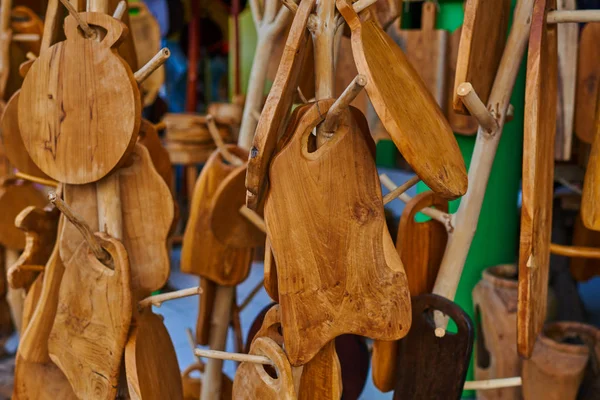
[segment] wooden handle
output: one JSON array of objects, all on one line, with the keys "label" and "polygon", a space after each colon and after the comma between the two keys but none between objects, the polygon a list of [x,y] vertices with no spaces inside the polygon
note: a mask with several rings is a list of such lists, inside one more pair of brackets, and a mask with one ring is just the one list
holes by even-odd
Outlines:
[{"label": "wooden handle", "polygon": [[569,246],[552,243],[550,245],[550,252],[559,255],[574,258],[578,257],[581,258],[596,259],[600,259],[600,249],[596,248],[577,246]]}]

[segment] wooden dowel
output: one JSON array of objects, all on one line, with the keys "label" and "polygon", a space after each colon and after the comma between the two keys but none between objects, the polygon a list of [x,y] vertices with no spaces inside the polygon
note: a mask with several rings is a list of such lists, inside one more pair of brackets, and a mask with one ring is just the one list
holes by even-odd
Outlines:
[{"label": "wooden dowel", "polygon": [[353,8],[356,13],[359,13],[376,2],[378,0],[359,0],[353,3]]},{"label": "wooden dowel", "polygon": [[185,329],[186,334],[192,353],[197,360],[198,364],[203,364],[202,360],[200,356],[196,355],[195,351],[197,346],[197,344],[195,341],[191,328],[190,329],[189,327]]},{"label": "wooden dowel", "polygon": [[87,24],[87,22],[82,19],[78,12],[72,4],[67,0],[60,0],[63,5],[68,9],[70,15],[74,17],[87,38],[92,38],[96,36],[96,32]]},{"label": "wooden dowel", "polygon": [[36,42],[40,40],[41,40],[41,36],[39,34],[31,33],[21,33],[17,34],[13,34],[11,38],[13,42]]},{"label": "wooden dowel", "polygon": [[164,63],[170,56],[170,51],[167,47],[163,48],[149,61],[137,71],[134,73],[134,77],[137,83],[140,84],[146,80],[154,71],[164,64]]},{"label": "wooden dowel", "polygon": [[54,187],[54,188],[58,187],[58,182],[51,180],[41,178],[20,172],[16,172],[14,177],[24,180],[43,185],[49,187]]},{"label": "wooden dowel", "polygon": [[417,176],[414,176],[407,181],[403,184],[399,186],[395,189],[391,191],[383,197],[383,204],[385,205],[389,203],[397,198],[418,183],[421,179]]},{"label": "wooden dowel", "polygon": [[508,378],[493,379],[477,381],[467,381],[464,386],[464,390],[482,390],[503,388],[521,386],[522,384],[522,377],[512,377]]},{"label": "wooden dowel", "polygon": [[559,10],[555,11],[549,11],[547,15],[547,23],[575,23],[600,22],[600,10]]},{"label": "wooden dowel", "polygon": [[264,288],[264,279],[263,279],[256,285],[244,300],[238,307],[238,312],[242,312],[248,305],[255,296],[259,293],[262,288]]},{"label": "wooden dowel", "polygon": [[27,52],[26,54],[26,58],[29,60],[33,60],[37,59],[37,56],[32,52]]},{"label": "wooden dowel", "polygon": [[138,302],[138,309],[142,309],[146,307],[151,306],[160,307],[162,303],[166,301],[188,297],[196,295],[202,293],[202,289],[198,286],[199,287],[194,287],[166,293],[164,293],[147,297]]},{"label": "wooden dowel", "polygon": [[99,261],[103,264],[109,267],[112,267],[112,259],[106,250],[103,249],[98,240],[89,226],[81,217],[74,213],[68,205],[61,199],[57,196],[55,192],[51,191],[48,196],[49,201],[57,207],[61,212],[80,232],[88,244],[91,250]]},{"label": "wooden dowel", "polygon": [[19,267],[20,270],[25,271],[42,272],[45,270],[45,266],[43,265],[23,265]]},{"label": "wooden dowel", "polygon": [[256,355],[252,355],[240,353],[231,353],[223,351],[200,349],[198,348],[193,352],[198,356],[206,358],[224,360],[228,360],[240,362],[247,362],[256,364],[269,365],[275,365],[268,357]]},{"label": "wooden dowel", "polygon": [[260,112],[256,111],[257,110],[252,110],[251,114],[253,118],[257,121],[260,119]]},{"label": "wooden dowel", "polygon": [[471,114],[478,122],[480,126],[484,128],[488,132],[494,132],[498,127],[498,123],[474,90],[473,86],[468,82],[463,82],[458,86],[457,91],[458,96],[461,98],[464,104]]},{"label": "wooden dowel", "polygon": [[123,16],[127,9],[127,4],[125,0],[121,0],[118,4],[114,12],[113,13],[113,18],[120,20],[121,20]]},{"label": "wooden dowel", "polygon": [[298,6],[293,0],[281,0],[282,4],[286,7],[293,13],[295,14],[297,12]]},{"label": "wooden dowel", "polygon": [[301,101],[304,103],[308,103],[308,101],[306,97],[304,95],[300,87],[297,87],[297,92]]},{"label": "wooden dowel", "polygon": [[239,210],[240,213],[260,230],[265,233],[266,233],[266,227],[263,218],[253,210],[249,209],[246,205],[243,205]]},{"label": "wooden dowel", "polygon": [[[446,229],[450,235],[454,230],[453,219],[452,215],[430,207],[426,207],[418,211],[421,213],[441,223]],[[381,174],[380,179],[381,183],[390,191],[394,191],[397,187],[393,181],[385,174]],[[412,198],[405,193],[403,193],[396,197],[405,203],[411,202]]]},{"label": "wooden dowel", "polygon": [[600,248],[585,247],[579,246],[570,246],[551,243],[550,246],[550,252],[559,255],[574,258],[600,259]]},{"label": "wooden dowel", "polygon": [[321,130],[322,136],[324,136],[324,140],[329,140],[337,128],[339,120],[342,114],[361,91],[367,83],[367,79],[364,75],[358,74],[351,82],[339,97],[332,105],[329,110]]},{"label": "wooden dowel", "polygon": [[230,164],[235,166],[239,166],[243,164],[243,161],[238,157],[231,153],[227,148],[220,134],[212,115],[208,114],[206,117],[206,121],[209,132],[218,150],[224,159]]},{"label": "wooden dowel", "polygon": [[123,222],[122,207],[120,193],[120,185],[119,172],[115,171],[96,182],[96,194],[98,205],[98,222],[99,230],[106,233],[119,240],[123,240]]}]

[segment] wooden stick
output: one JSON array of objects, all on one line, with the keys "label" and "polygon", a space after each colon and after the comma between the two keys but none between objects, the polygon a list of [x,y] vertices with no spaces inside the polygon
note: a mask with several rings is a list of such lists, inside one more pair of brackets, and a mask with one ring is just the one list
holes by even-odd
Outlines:
[{"label": "wooden stick", "polygon": [[108,234],[114,238],[121,240],[123,239],[123,226],[121,200],[120,195],[119,172],[115,171],[97,182],[96,181],[98,208],[98,224],[100,231]]},{"label": "wooden stick", "polygon": [[417,176],[414,176],[407,181],[403,184],[399,186],[383,197],[383,204],[385,205],[389,203],[418,183],[421,179]]},{"label": "wooden stick", "polygon": [[224,360],[228,360],[242,362],[246,362],[265,365],[275,365],[268,357],[256,355],[252,355],[240,353],[231,353],[223,351],[209,350],[197,348],[194,351],[196,355],[202,357],[212,359]]},{"label": "wooden stick", "polygon": [[[450,235],[434,287],[434,293],[453,300],[455,296],[462,272],[476,229],[491,170],[499,142],[501,138],[507,109],[529,36],[534,0],[518,0],[515,10],[513,22],[488,102],[490,112],[495,116],[499,126],[492,132],[486,132],[481,126],[478,132],[468,175],[469,187],[467,192],[461,201],[457,212],[454,216],[454,233]],[[440,313],[436,312],[434,316],[437,326],[445,330],[448,319]]]},{"label": "wooden stick", "polygon": [[266,233],[266,226],[263,218],[257,213],[253,210],[249,209],[246,205],[243,205],[239,210],[240,213],[260,230],[265,233]]},{"label": "wooden stick", "polygon": [[149,61],[137,71],[134,73],[134,77],[137,83],[140,84],[146,80],[153,72],[165,63],[170,56],[170,51],[167,47],[163,48]]},{"label": "wooden stick", "polygon": [[45,266],[43,265],[23,265],[19,267],[20,270],[25,271],[42,272],[45,270]]},{"label": "wooden stick", "polygon": [[197,346],[197,343],[196,343],[191,329],[189,327],[185,329],[187,338],[188,338],[188,342],[191,348],[192,352],[192,353],[197,360],[199,364],[203,364],[202,360],[200,356],[196,355],[195,351]]},{"label": "wooden stick", "polygon": [[290,10],[288,11],[290,11],[295,14],[297,12],[298,6],[293,0],[281,0],[282,4]]},{"label": "wooden stick", "polygon": [[120,20],[121,20],[124,14],[127,9],[127,5],[125,0],[121,0],[118,4],[114,12],[113,13],[113,18]]},{"label": "wooden stick", "polygon": [[260,119],[260,112],[259,112],[256,110],[252,110],[251,114],[253,118],[257,121]]},{"label": "wooden stick", "polygon": [[[321,140],[321,145],[331,138],[338,126],[339,120],[343,112],[348,109],[350,104],[362,90],[368,81],[364,75],[358,74],[351,82],[336,101],[331,106],[323,123],[322,129],[317,129],[317,141]],[[317,147],[319,147],[319,143],[317,143]]]},{"label": "wooden stick", "polygon": [[467,381],[464,386],[464,390],[482,390],[503,388],[521,386],[522,384],[522,377],[512,377],[508,378],[493,379],[477,381]]},{"label": "wooden stick", "polygon": [[58,187],[58,182],[51,180],[41,178],[31,175],[20,172],[16,172],[14,177],[24,180],[43,185],[49,187],[54,187],[54,188]]},{"label": "wooden stick", "polygon": [[600,259],[600,248],[585,247],[579,246],[570,246],[551,243],[550,246],[550,252],[559,255],[574,258]]},{"label": "wooden stick", "polygon": [[87,223],[70,208],[63,200],[58,197],[54,191],[48,193],[48,200],[57,207],[65,216],[80,232],[88,244],[91,250],[100,262],[107,266],[112,266],[112,259],[108,252],[101,247],[100,243]]},{"label": "wooden stick", "polygon": [[304,95],[300,87],[297,87],[297,92],[301,101],[304,103],[308,103],[308,101],[306,97]]},{"label": "wooden stick", "polygon": [[207,126],[210,134],[218,150],[224,159],[230,164],[235,166],[239,166],[243,164],[243,162],[241,159],[230,152],[223,141],[212,115],[208,114],[207,113],[206,118]]},{"label": "wooden stick", "polygon": [[74,17],[87,38],[92,38],[96,36],[96,31],[91,28],[87,23],[87,22],[82,19],[78,12],[72,4],[67,0],[60,0],[63,5],[68,9],[70,15]]},{"label": "wooden stick", "polygon": [[199,287],[194,287],[166,293],[164,293],[147,297],[138,302],[138,309],[140,310],[149,306],[161,307],[162,303],[166,301],[188,297],[196,295],[202,293],[202,289],[198,286]]},{"label": "wooden stick", "polygon": [[12,37],[12,41],[15,42],[35,42],[39,41],[42,37],[38,34],[32,33],[21,33],[17,34],[13,34]]},{"label": "wooden stick", "polygon": [[356,13],[359,13],[376,2],[378,0],[359,0],[353,3],[353,8]]},{"label": "wooden stick", "polygon": [[[445,227],[450,235],[454,230],[453,222],[453,218],[451,214],[444,213],[434,208],[426,207],[419,211],[425,215],[441,223]],[[397,187],[393,181],[385,174],[381,174],[380,179],[381,183],[390,191],[394,191]],[[405,203],[411,202],[412,198],[405,193],[402,193],[396,197]]]},{"label": "wooden stick", "polygon": [[264,289],[264,279],[263,279],[256,285],[244,300],[238,307],[239,312],[242,312],[248,305],[255,296],[260,292],[263,287]]},{"label": "wooden stick", "polygon": [[498,127],[498,123],[482,101],[477,94],[470,82],[462,82],[457,89],[457,93],[472,116],[476,118],[480,126],[484,128],[488,132],[494,132]]},{"label": "wooden stick", "polygon": [[549,11],[547,15],[547,23],[575,23],[600,22],[600,10],[560,10],[556,11]]},{"label": "wooden stick", "polygon": [[155,129],[159,131],[167,129],[166,128],[166,123],[164,121],[160,121],[154,125]]},{"label": "wooden stick", "polygon": [[37,56],[32,52],[27,52],[26,54],[26,58],[29,60],[33,60],[37,59]]}]

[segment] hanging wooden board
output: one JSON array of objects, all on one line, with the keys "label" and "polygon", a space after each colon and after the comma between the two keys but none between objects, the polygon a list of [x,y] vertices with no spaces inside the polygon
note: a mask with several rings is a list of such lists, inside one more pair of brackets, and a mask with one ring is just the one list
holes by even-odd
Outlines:
[{"label": "hanging wooden board", "polygon": [[575,119],[575,133],[580,140],[591,145],[596,131],[595,120],[595,113],[600,85],[600,48],[597,46],[600,41],[600,22],[596,22],[586,24],[581,31],[579,47],[576,96]]},{"label": "hanging wooden board", "polygon": [[[182,372],[183,400],[198,400],[202,389],[202,381],[200,377],[195,377],[191,375],[194,372],[199,372],[203,374],[205,369],[205,364],[197,363],[189,366]],[[221,400],[228,400],[232,399],[232,389],[233,383],[229,377],[225,374],[222,374],[221,391]]]},{"label": "hanging wooden board", "polygon": [[[577,78],[577,57],[579,37],[579,27],[577,23],[559,23],[557,27],[558,71],[558,88],[557,111],[556,133],[555,150],[555,159],[561,161],[567,161],[571,158],[572,146],[572,140],[574,124],[575,101]],[[557,10],[576,10],[576,0],[557,0]]]},{"label": "hanging wooden board", "polygon": [[248,169],[246,177],[246,186],[247,190],[246,199],[247,206],[256,211],[262,201],[266,188],[266,181],[269,165],[279,138],[283,132],[288,114],[291,108],[294,96],[298,86],[298,80],[300,76],[310,34],[306,27],[316,0],[304,0],[299,5],[292,23],[275,80],[267,98],[259,119],[248,161]]},{"label": "hanging wooden board", "polygon": [[386,130],[406,160],[425,183],[437,193],[447,198],[455,198],[463,195],[467,189],[467,173],[460,151],[447,121],[427,87],[401,50],[373,19],[362,21],[346,0],[336,0],[336,6],[352,30],[352,49],[358,72],[367,76],[366,91]]},{"label": "hanging wooden board", "polygon": [[25,330],[29,324],[33,314],[38,304],[40,297],[42,289],[44,277],[44,273],[42,272],[35,277],[35,279],[32,284],[29,286],[24,299],[21,314],[21,325],[19,331]]},{"label": "hanging wooden board", "polygon": [[41,363],[36,363],[24,360],[17,353],[15,370],[14,375],[13,400],[77,400],[78,398],[73,391],[69,382],[61,370],[53,362]]},{"label": "hanging wooden board", "polygon": [[[448,234],[444,226],[435,220],[431,220],[424,222],[416,222],[415,218],[421,209],[428,207],[432,207],[443,212],[448,212],[448,202],[438,197],[431,190],[417,195],[407,204],[402,213],[396,241],[396,247],[406,271],[408,285],[411,296],[432,292],[435,281],[444,253],[448,238]],[[373,347],[372,364],[372,374],[374,383],[379,390],[386,392],[393,390],[397,376],[396,372],[397,358],[396,358],[399,341],[382,341],[376,340]]]},{"label": "hanging wooden board", "polygon": [[[252,257],[253,249],[231,249],[219,241],[212,232],[210,224],[210,217],[215,195],[220,185],[230,173],[234,171],[236,167],[226,163],[218,151],[215,151],[204,166],[194,188],[194,193],[192,198],[191,211],[183,238],[181,258],[181,271],[206,278],[221,285],[234,285],[243,281],[247,277]],[[237,146],[228,146],[229,150],[242,159],[247,159],[247,153]]]},{"label": "hanging wooden board", "polygon": [[[474,335],[472,323],[468,315],[456,304],[440,296],[432,294],[423,294],[413,298],[413,323],[409,334],[401,341],[398,356],[398,376],[393,399],[440,399],[457,400],[461,398],[464,384],[471,357]],[[433,310],[442,312],[453,320],[457,327],[457,333],[446,332],[445,337],[439,338],[434,334]]]},{"label": "hanging wooden board", "polygon": [[39,40],[28,41],[19,43],[25,53],[30,52],[36,55],[38,55],[40,51],[41,40],[44,30],[44,23],[37,14],[33,12],[30,8],[21,5],[14,7],[11,11],[11,26],[13,33],[32,34],[36,34],[40,36]]},{"label": "hanging wooden board", "polygon": [[519,355],[526,358],[530,357],[537,337],[543,325],[546,315],[552,213],[555,128],[556,117],[557,79],[557,45],[556,24],[546,24],[547,11],[556,8],[556,0],[537,0],[534,7],[529,42],[527,63],[523,157],[523,185],[519,262],[519,289],[517,342]]},{"label": "hanging wooden board", "polygon": [[458,113],[470,115],[457,93],[458,86],[465,82],[470,82],[483,103],[487,103],[496,74],[505,46],[510,12],[511,0],[467,0],[465,4],[465,10],[457,62],[453,94],[453,108]]},{"label": "hanging wooden board", "polygon": [[5,181],[0,187],[0,218],[0,244],[11,249],[19,250],[25,248],[25,233],[15,226],[15,219],[20,212],[26,207],[31,206],[42,208],[47,204],[46,198],[42,192],[37,189],[30,183],[23,183],[19,184],[9,181]]},{"label": "hanging wooden board", "polygon": [[256,399],[267,400],[288,400],[297,399],[292,374],[292,369],[284,351],[280,346],[271,339],[266,337],[260,337],[255,340],[251,348],[250,354],[264,356],[273,361],[277,374],[276,379],[270,376],[263,365],[245,362],[241,363],[236,372],[233,387],[233,398],[241,400],[252,400]]},{"label": "hanging wooden board", "polygon": [[168,332],[163,324],[161,316],[154,314],[151,309],[145,309],[136,319],[136,324],[129,336],[125,349],[125,364],[128,388],[130,396],[135,399],[150,400],[154,399],[158,400],[171,399],[175,400],[183,398],[183,390],[179,367],[174,347]]},{"label": "hanging wooden board", "polygon": [[92,253],[87,242],[81,243],[71,259],[65,260],[65,270],[61,284],[58,307],[53,327],[48,340],[48,347],[51,359],[65,374],[78,397],[82,399],[95,398],[112,398],[116,396],[119,379],[120,366],[132,316],[129,265],[125,249],[120,242],[104,234],[95,235],[105,250],[111,255],[113,270],[99,262]]},{"label": "hanging wooden board", "polygon": [[[600,260],[580,257],[572,257],[570,261],[569,269],[572,276],[577,282],[586,281],[595,276],[600,275]],[[575,220],[573,231],[573,245],[578,246],[585,247],[600,248],[600,232],[595,231],[588,229],[584,226],[580,215],[578,215]]]},{"label": "hanging wooden board", "polygon": [[[394,340],[403,337],[410,326],[410,301],[404,269],[387,231],[377,171],[365,137],[355,121],[357,114],[346,110],[332,139],[315,151],[312,129],[323,120],[333,100],[326,100],[297,108],[305,113],[295,127],[295,133],[273,160],[270,175],[271,189],[265,205],[265,222],[278,268],[278,284],[286,351],[293,366],[302,365],[311,360],[325,344],[343,333],[354,333],[377,339]],[[306,179],[318,175],[318,180]]]},{"label": "hanging wooden board", "polygon": [[133,148],[139,130],[141,115],[141,104],[138,86],[129,67],[118,55],[115,48],[124,38],[126,29],[122,22],[102,13],[80,13],[81,18],[92,26],[98,26],[108,31],[101,42],[83,36],[74,17],[70,16],[65,19],[66,41],[57,43],[42,53],[29,70],[22,87],[19,104],[19,126],[23,141],[31,157],[41,170],[57,181],[72,184],[83,184],[98,181],[120,165]]},{"label": "hanging wooden board", "polygon": [[600,207],[598,204],[600,193],[600,105],[600,101],[597,102],[596,117],[596,131],[588,161],[584,181],[582,193],[581,208],[581,220],[586,228],[596,231],[600,231]]},{"label": "hanging wooden board", "polygon": [[142,119],[138,140],[139,143],[146,147],[150,155],[150,157],[155,168],[158,173],[163,179],[169,188],[173,187],[173,169],[169,156],[169,154],[162,144],[157,131],[155,125],[144,119]]}]

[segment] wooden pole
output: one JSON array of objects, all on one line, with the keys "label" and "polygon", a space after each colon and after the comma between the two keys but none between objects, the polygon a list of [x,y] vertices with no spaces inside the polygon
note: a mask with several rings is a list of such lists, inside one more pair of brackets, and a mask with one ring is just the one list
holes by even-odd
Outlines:
[{"label": "wooden pole", "polygon": [[575,23],[600,22],[600,10],[558,10],[556,11],[549,11],[547,15],[547,23]]}]

